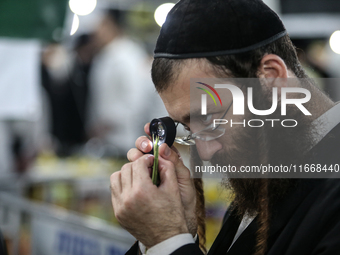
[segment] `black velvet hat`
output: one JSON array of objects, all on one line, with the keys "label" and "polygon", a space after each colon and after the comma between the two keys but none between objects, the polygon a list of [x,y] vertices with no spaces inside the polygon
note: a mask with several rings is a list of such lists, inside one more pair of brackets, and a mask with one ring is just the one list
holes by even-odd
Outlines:
[{"label": "black velvet hat", "polygon": [[194,58],[234,54],[245,52],[255,49],[270,43],[285,35],[286,31],[284,26],[278,15],[260,0],[180,0],[172,9],[169,13],[166,20],[161,29],[157,42],[154,54],[154,58]]}]

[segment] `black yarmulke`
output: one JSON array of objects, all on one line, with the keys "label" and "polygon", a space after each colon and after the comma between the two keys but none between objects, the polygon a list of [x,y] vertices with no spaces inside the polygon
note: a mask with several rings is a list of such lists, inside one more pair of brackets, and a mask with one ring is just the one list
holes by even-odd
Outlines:
[{"label": "black yarmulke", "polygon": [[270,43],[285,35],[286,31],[284,26],[278,15],[260,0],[181,0],[172,8],[167,17],[166,21],[163,25],[158,38],[154,54],[154,58],[197,58],[201,57],[225,55],[246,52],[260,47]]}]

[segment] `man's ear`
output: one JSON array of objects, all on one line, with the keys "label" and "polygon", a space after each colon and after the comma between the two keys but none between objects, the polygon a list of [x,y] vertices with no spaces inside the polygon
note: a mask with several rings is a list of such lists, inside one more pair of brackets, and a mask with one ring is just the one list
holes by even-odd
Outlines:
[{"label": "man's ear", "polygon": [[258,67],[259,78],[287,78],[288,76],[288,70],[286,65],[284,61],[278,56],[274,54],[268,54],[263,57],[260,64],[259,69]]},{"label": "man's ear", "polygon": [[[263,80],[265,84],[269,87],[277,86],[280,84],[281,86],[285,86],[285,82],[282,82],[289,76],[287,67],[284,61],[278,56],[274,54],[268,54],[263,57],[260,63],[260,65],[258,69],[258,77]],[[276,78],[281,78],[279,79]]]}]

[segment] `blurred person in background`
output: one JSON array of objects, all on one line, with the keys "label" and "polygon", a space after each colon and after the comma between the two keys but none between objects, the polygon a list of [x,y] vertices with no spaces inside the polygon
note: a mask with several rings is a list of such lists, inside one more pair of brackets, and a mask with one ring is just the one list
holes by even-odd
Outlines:
[{"label": "blurred person in background", "polygon": [[64,46],[57,44],[49,45],[46,49],[42,60],[42,83],[47,93],[50,107],[50,131],[54,140],[54,145],[56,152],[59,156],[68,156],[79,151],[82,145],[86,142],[87,138],[85,130],[85,124],[87,116],[88,92],[88,77],[94,52],[91,36],[87,34],[83,34],[76,38],[74,45],[73,52],[69,52]]},{"label": "blurred person in background", "polygon": [[125,20],[123,11],[110,9],[105,14],[100,24],[94,33],[94,43],[98,53],[94,59],[90,74],[90,92],[91,96],[89,108],[89,120],[87,128],[92,139],[90,143],[102,144],[106,148],[104,154],[114,156],[125,156],[127,151],[134,143],[134,138],[143,132],[141,123],[145,122],[145,118],[149,118],[150,108],[147,110],[142,102],[147,98],[154,96],[150,101],[155,109],[161,106],[160,100],[155,103],[156,97],[154,90],[150,91],[151,86],[150,69],[150,63],[147,55],[142,47],[124,34],[123,24]]}]

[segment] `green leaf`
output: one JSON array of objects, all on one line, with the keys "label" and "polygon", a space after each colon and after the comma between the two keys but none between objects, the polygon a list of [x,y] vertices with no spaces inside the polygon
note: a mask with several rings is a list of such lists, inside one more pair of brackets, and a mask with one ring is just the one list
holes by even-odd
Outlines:
[{"label": "green leaf", "polygon": [[157,135],[156,138],[153,134],[153,141],[154,161],[152,175],[152,181],[154,185],[157,185],[158,177],[158,163],[159,147],[158,142],[159,144],[159,138]]}]

